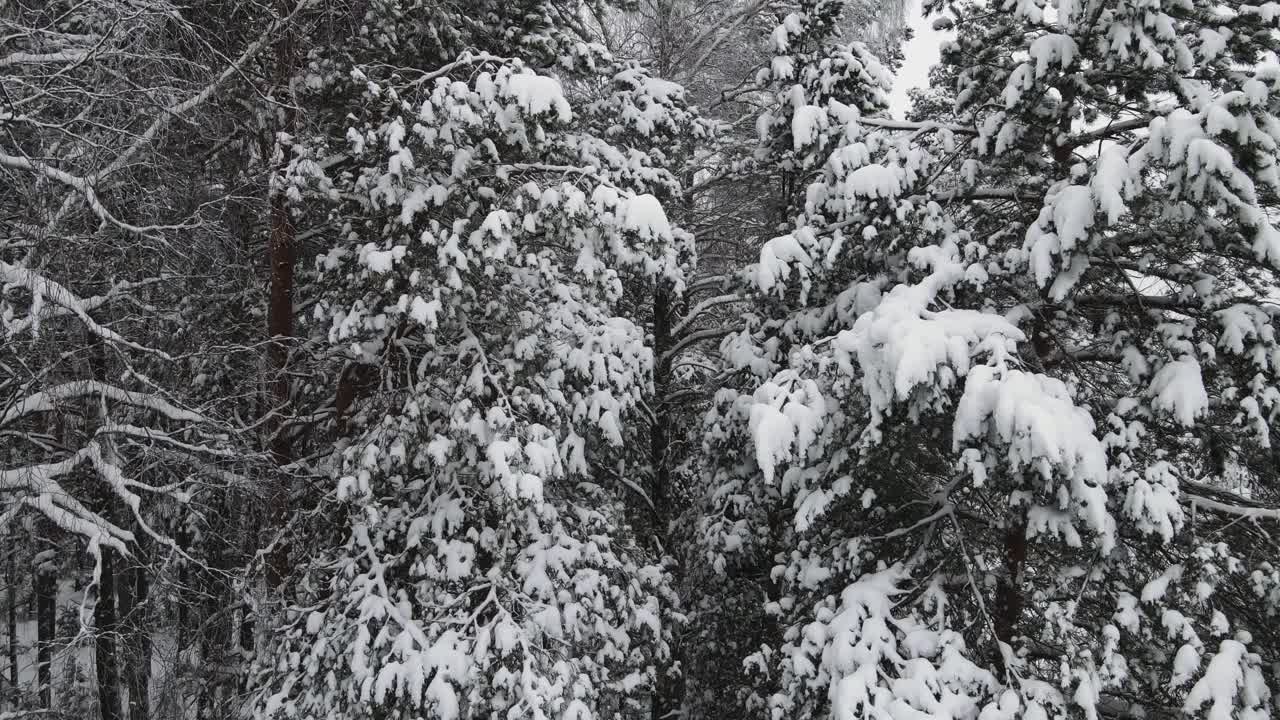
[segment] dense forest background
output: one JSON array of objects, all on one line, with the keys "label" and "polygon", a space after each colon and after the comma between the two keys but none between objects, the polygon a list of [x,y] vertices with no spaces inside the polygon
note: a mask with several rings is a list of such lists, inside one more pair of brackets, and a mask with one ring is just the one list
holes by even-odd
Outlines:
[{"label": "dense forest background", "polygon": [[[1280,474],[1270,436],[1279,412],[1280,5],[1234,0],[732,0],[286,0],[184,3],[165,0],[0,0],[0,719],[679,718],[859,719],[1268,718],[1280,702]],[[951,39],[905,119],[890,116],[886,99],[916,12]]]}]

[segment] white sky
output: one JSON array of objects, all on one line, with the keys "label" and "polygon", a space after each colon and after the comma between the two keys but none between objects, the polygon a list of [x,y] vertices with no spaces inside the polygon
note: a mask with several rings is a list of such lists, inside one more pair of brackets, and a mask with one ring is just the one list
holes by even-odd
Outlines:
[{"label": "white sky", "polygon": [[922,16],[919,0],[910,0],[907,12],[909,24],[916,36],[904,47],[905,59],[902,68],[896,76],[893,90],[890,96],[890,112],[896,118],[902,119],[909,106],[906,90],[928,86],[928,70],[938,62],[940,56],[939,49],[940,44],[947,36],[932,29],[931,20],[927,20]]}]

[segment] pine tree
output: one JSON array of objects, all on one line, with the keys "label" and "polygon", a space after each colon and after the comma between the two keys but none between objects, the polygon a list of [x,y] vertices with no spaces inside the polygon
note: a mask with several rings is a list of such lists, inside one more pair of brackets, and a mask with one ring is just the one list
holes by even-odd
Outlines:
[{"label": "pine tree", "polygon": [[278,646],[263,652],[256,707],[261,717],[589,717],[644,710],[665,657],[677,609],[665,569],[630,537],[621,501],[643,484],[635,460],[644,440],[639,416],[652,392],[653,354],[641,325],[627,317],[627,288],[665,282],[679,291],[687,236],[669,223],[661,202],[680,191],[659,150],[664,140],[689,132],[693,120],[680,89],[577,38],[550,3],[476,3],[462,12],[373,3],[350,43],[317,43],[298,93],[304,128],[281,142],[289,170],[279,179],[295,208],[299,229],[332,239],[317,261],[315,322],[333,347],[376,378],[360,399],[332,464],[333,496],[295,532],[313,552],[292,584],[295,594]]},{"label": "pine tree", "polygon": [[[904,124],[866,114],[880,83],[863,77],[833,97],[834,83],[783,82],[791,112],[767,120],[801,157],[803,198],[795,230],[766,244],[757,271],[758,287],[779,305],[754,335],[742,337],[741,366],[780,367],[748,400],[729,398],[707,438],[741,488],[720,490],[754,519],[708,526],[713,549],[749,547],[772,512],[789,514],[771,578],[781,587],[766,609],[783,627],[783,643],[766,646],[748,661],[777,680],[772,716],[1088,717],[1131,714],[1258,718],[1271,715],[1276,654],[1275,493],[1270,449],[1275,403],[1276,230],[1269,218],[1277,187],[1277,72],[1266,56],[1278,16],[1247,3],[1039,2],[947,2],[958,37],[943,56],[956,78],[954,118]],[[781,23],[779,38],[789,40],[820,24],[824,3],[815,1]],[[753,437],[753,457],[741,458],[732,441]],[[801,67],[834,68],[846,63],[838,54]]]}]

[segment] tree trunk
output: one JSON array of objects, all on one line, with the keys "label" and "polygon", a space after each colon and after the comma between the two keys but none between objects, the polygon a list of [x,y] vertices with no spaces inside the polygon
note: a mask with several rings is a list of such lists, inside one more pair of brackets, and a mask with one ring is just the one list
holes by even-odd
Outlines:
[{"label": "tree trunk", "polygon": [[280,420],[280,413],[285,412],[290,398],[290,384],[287,372],[289,350],[287,341],[293,334],[294,267],[296,259],[295,232],[286,197],[282,192],[274,192],[271,199],[271,229],[268,249],[271,267],[268,324],[268,333],[273,341],[270,352],[272,369],[274,373],[271,390],[276,419],[273,423],[270,450],[277,464],[284,465],[292,460],[292,449],[289,434]]},{"label": "tree trunk", "polygon": [[53,645],[56,637],[56,582],[57,570],[54,550],[46,550],[37,554],[33,561],[35,565],[34,581],[34,592],[36,603],[37,625],[37,678],[40,706],[45,709],[51,709],[52,701],[52,680],[51,665]]},{"label": "tree trunk", "polygon": [[665,540],[666,523],[669,519],[665,505],[670,483],[669,456],[669,423],[666,418],[667,408],[664,399],[668,388],[670,361],[664,361],[663,356],[671,346],[671,292],[664,280],[659,280],[654,293],[653,317],[654,388],[654,421],[651,426],[650,437],[650,458],[653,474],[650,491],[653,531],[658,538]]},{"label": "tree trunk", "polygon": [[[271,385],[272,409],[275,420],[267,426],[271,439],[270,450],[276,464],[282,467],[293,460],[293,451],[289,430],[283,420],[290,402],[290,383],[288,374],[289,340],[294,334],[293,302],[294,298],[296,249],[296,231],[290,212],[287,195],[280,189],[272,188],[270,195],[271,224],[268,248],[270,267],[270,289],[268,313],[268,335],[273,341],[270,352],[271,369],[274,375]],[[293,32],[286,27],[279,36],[274,47],[276,64],[275,91],[287,91],[294,71],[295,55]],[[274,530],[283,529],[288,514],[291,487],[283,476],[275,488],[270,501],[270,527]],[[272,588],[278,587],[289,570],[289,547],[281,536],[268,560],[267,579]],[[296,130],[296,115],[290,98],[281,104],[280,131],[291,136]],[[279,0],[281,13],[288,13],[284,0]]]},{"label": "tree trunk", "polygon": [[[665,400],[669,390],[671,359],[662,357],[672,345],[673,294],[668,284],[660,279],[655,289],[653,302],[654,368],[654,416],[650,431],[650,459],[652,470],[650,489],[652,531],[663,555],[669,552],[668,528],[675,515],[671,507],[671,428],[675,419],[671,417],[672,409]],[[671,658],[657,665],[653,698],[651,708],[651,720],[659,720],[679,710],[683,694],[680,678],[670,673],[679,656],[678,638],[672,637]]]},{"label": "tree trunk", "polygon": [[[270,425],[272,436],[270,448],[273,459],[279,467],[292,461],[292,447],[289,430],[282,421],[290,400],[290,383],[288,375],[288,340],[293,334],[294,265],[296,252],[294,227],[285,195],[277,191],[271,199],[271,229],[269,247],[271,274],[268,320],[268,333],[273,340],[270,357],[274,378],[272,382],[272,409],[276,418]],[[275,488],[270,501],[270,527],[274,530],[282,529],[288,514],[290,489],[286,477],[281,477]],[[279,538],[268,563],[268,581],[272,587],[278,586],[288,572],[289,550],[284,539]]]},{"label": "tree trunk", "polygon": [[118,620],[116,612],[115,593],[116,589],[113,551],[108,548],[101,548],[101,572],[98,586],[97,601],[94,608],[95,638],[95,663],[99,708],[101,720],[121,720],[120,674],[116,649],[116,639],[119,635]]},{"label": "tree trunk", "polygon": [[[1012,640],[1023,609],[1023,596],[1021,588],[1027,552],[1026,525],[1025,517],[1021,517],[1005,531],[1004,546],[1004,568],[997,586],[994,628],[997,639],[1002,645],[1008,645],[1012,652]],[[1000,646],[996,660],[996,667],[1003,673],[1007,673],[1004,650]]]},{"label": "tree trunk", "polygon": [[7,565],[7,579],[6,588],[8,643],[7,651],[8,663],[8,685],[10,693],[16,693],[18,681],[17,636],[17,605],[16,586],[17,581],[16,558],[16,549],[10,547]]},{"label": "tree trunk", "polygon": [[128,694],[127,717],[131,720],[147,720],[149,713],[149,685],[151,665],[151,638],[148,620],[148,607],[149,579],[145,565],[139,559],[138,563],[125,570],[117,586],[120,618],[125,630],[123,637],[124,674]]}]

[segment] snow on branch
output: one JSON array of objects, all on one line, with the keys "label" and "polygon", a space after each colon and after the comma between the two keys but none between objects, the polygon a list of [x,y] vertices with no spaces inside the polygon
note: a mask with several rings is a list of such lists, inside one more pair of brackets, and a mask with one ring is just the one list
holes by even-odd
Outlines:
[{"label": "snow on branch", "polygon": [[975,128],[958,125],[947,124],[930,121],[924,122],[911,122],[872,117],[859,117],[858,123],[888,130],[911,131],[916,133],[942,130],[949,131],[953,133],[971,135],[978,135],[979,131]]},{"label": "snow on branch", "polygon": [[0,428],[27,415],[54,410],[59,403],[70,399],[96,396],[127,404],[142,409],[150,410],[172,420],[197,423],[207,421],[203,415],[173,404],[158,395],[129,391],[113,385],[94,380],[78,380],[64,383],[30,395],[0,414]]},{"label": "snow on branch", "polygon": [[680,336],[697,317],[714,307],[741,301],[745,299],[741,294],[735,292],[712,297],[701,301],[693,307],[671,332],[672,336]]},{"label": "snow on branch", "polygon": [[[234,77],[244,77],[247,65],[279,36],[283,27],[292,22],[297,15],[312,4],[313,0],[301,0],[289,14],[272,23],[209,83],[193,95],[162,109],[151,124],[134,138],[133,142],[105,166],[89,175],[81,177],[43,163],[34,162],[28,158],[8,155],[0,151],[0,166],[37,173],[68,186],[72,190],[46,227],[53,227],[71,206],[71,200],[78,194],[83,197],[92,212],[103,222],[135,234],[145,234],[161,230],[179,228],[184,226],[136,226],[115,218],[101,202],[95,189],[101,180],[130,164],[136,155],[176,118],[189,112],[212,98],[219,89]],[[0,68],[6,64],[0,61]]]},{"label": "snow on branch", "polygon": [[[1192,481],[1184,480],[1180,482],[1180,500],[1191,506],[1193,511],[1200,508],[1230,515],[1243,519],[1256,520],[1280,520],[1280,508],[1268,507],[1225,489]],[[1216,500],[1208,495],[1218,496]]]},{"label": "snow on branch", "polygon": [[86,465],[129,509],[137,525],[147,535],[161,544],[177,549],[172,540],[153,529],[142,515],[141,498],[135,490],[169,496],[184,503],[188,496],[175,486],[152,486],[126,476],[121,468],[111,460],[98,439],[94,439],[71,455],[57,462],[29,465],[0,470],[0,496],[17,495],[11,507],[0,515],[0,520],[9,521],[22,506],[30,507],[44,515],[62,530],[87,538],[91,554],[96,554],[100,546],[110,547],[125,555],[129,554],[128,544],[135,539],[135,534],[108,520],[87,507],[59,483],[59,479]]},{"label": "snow on branch", "polygon": [[[59,462],[32,465],[0,470],[0,494],[21,493],[16,502],[34,508],[63,530],[86,537],[92,542],[115,549],[124,554],[128,554],[127,544],[134,540],[133,533],[118,526],[89,509],[61,486],[58,479],[69,474],[87,461],[97,469],[103,465],[100,448],[94,442]],[[112,478],[107,480],[118,493],[124,489],[126,502],[131,495],[135,501],[131,506],[136,510],[136,496]]]},{"label": "snow on branch", "polygon": [[689,347],[701,341],[721,338],[737,330],[737,328],[728,326],[698,330],[690,333],[682,338],[672,347],[661,355],[659,362],[666,363]]},{"label": "snow on branch", "polygon": [[[88,314],[92,308],[102,304],[85,300],[58,283],[28,269],[0,260],[0,286],[16,286],[26,288],[35,298],[34,306],[49,301],[77,317],[91,333],[107,341],[118,344],[168,360],[174,359],[164,352],[129,340],[107,327],[101,325]],[[30,317],[15,321],[7,321],[0,317],[0,329],[9,335],[37,329],[41,313],[37,307]]]},{"label": "snow on branch", "polygon": [[55,63],[74,63],[83,61],[90,56],[90,50],[63,50],[58,52],[46,53],[15,52],[0,58],[0,68],[18,65],[29,65]]},{"label": "snow on branch", "polygon": [[139,135],[129,147],[104,168],[91,177],[95,180],[100,179],[117,171],[131,161],[135,155],[175,118],[188,112],[207,101],[231,78],[245,76],[245,66],[278,37],[283,27],[292,22],[297,15],[312,4],[313,0],[301,0],[290,13],[269,25],[242,53],[226,66],[215,79],[191,97],[165,108],[145,131]]},{"label": "snow on branch", "polygon": [[1272,508],[1235,505],[1197,496],[1189,495],[1188,500],[1193,509],[1203,508],[1233,515],[1246,519],[1259,520],[1263,519],[1280,520],[1280,509]]},{"label": "snow on branch", "polygon": [[181,450],[186,452],[218,457],[238,458],[243,456],[241,452],[200,444],[194,444],[181,441],[170,434],[156,429],[128,424],[106,423],[96,431],[96,435],[117,435],[137,439],[160,442],[175,449]]},{"label": "snow on branch", "polygon": [[90,179],[73,174],[42,162],[33,161],[29,158],[10,155],[0,151],[0,166],[12,169],[29,171],[38,174],[67,186],[82,196],[91,211],[102,223],[112,225],[134,234],[143,235],[163,229],[169,229],[169,226],[137,226],[116,218],[101,201],[96,192]]}]

